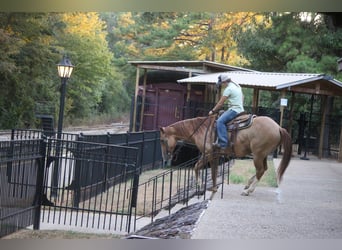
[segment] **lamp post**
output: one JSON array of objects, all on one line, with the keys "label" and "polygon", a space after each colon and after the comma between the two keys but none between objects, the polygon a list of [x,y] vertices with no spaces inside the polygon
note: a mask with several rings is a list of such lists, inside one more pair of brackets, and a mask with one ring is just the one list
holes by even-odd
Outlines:
[{"label": "lamp post", "polygon": [[64,56],[63,57],[61,61],[57,66],[58,72],[59,77],[61,78],[60,101],[59,113],[57,133],[56,152],[57,158],[54,166],[52,178],[52,187],[51,195],[56,197],[57,196],[57,192],[59,172],[59,168],[61,161],[61,154],[63,150],[61,148],[61,143],[63,123],[64,113],[64,108],[66,91],[66,87],[67,81],[70,77],[74,67],[71,63],[68,57]]},{"label": "lamp post", "polygon": [[57,138],[61,140],[62,129],[63,125],[64,111],[65,98],[66,92],[66,87],[67,81],[70,77],[74,67],[71,63],[68,57],[64,56],[63,57],[61,61],[57,66],[58,72],[59,77],[61,78],[61,86],[60,101],[59,116],[58,123]]}]

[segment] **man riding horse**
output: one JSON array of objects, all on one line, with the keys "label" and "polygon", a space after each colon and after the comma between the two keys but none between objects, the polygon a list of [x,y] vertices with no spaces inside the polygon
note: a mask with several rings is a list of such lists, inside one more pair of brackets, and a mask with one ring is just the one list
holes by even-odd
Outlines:
[{"label": "man riding horse", "polygon": [[231,121],[241,113],[244,112],[243,101],[243,94],[240,85],[234,82],[225,74],[221,74],[218,78],[216,85],[218,87],[222,86],[224,89],[223,93],[220,99],[215,106],[209,113],[210,116],[218,112],[223,106],[226,101],[228,101],[228,109],[217,119],[216,126],[217,133],[218,139],[213,145],[219,152],[225,152],[226,148],[231,146],[228,140],[227,126],[225,125]]},{"label": "man riding horse", "polygon": [[[178,141],[188,142],[196,145],[201,153],[201,156],[195,165],[194,169],[197,181],[199,178],[199,172],[208,162],[211,168],[213,185],[212,191],[217,192],[217,171],[219,162],[219,158],[217,154],[217,148],[212,146],[217,144],[220,149],[219,154],[231,155],[231,153],[238,158],[248,155],[252,155],[256,172],[248,181],[241,195],[248,195],[254,191],[257,184],[267,169],[267,158],[270,153],[277,149],[279,145],[283,145],[283,157],[277,169],[277,180],[279,184],[289,164],[292,154],[292,140],[289,133],[272,119],[266,116],[253,116],[252,122],[248,126],[241,129],[235,135],[232,141],[234,145],[233,149],[228,147],[228,138],[226,124],[228,120],[232,120],[244,110],[242,105],[243,97],[240,86],[230,80],[228,76],[223,74],[219,78],[218,84],[227,84],[222,97],[211,111],[207,117],[197,117],[180,121],[165,127],[160,127],[160,137],[163,160],[166,162],[172,158]],[[215,123],[216,117],[212,115],[218,111],[228,99],[229,105],[229,109],[218,119],[215,130]],[[216,130],[219,138],[216,144],[215,144]]]}]

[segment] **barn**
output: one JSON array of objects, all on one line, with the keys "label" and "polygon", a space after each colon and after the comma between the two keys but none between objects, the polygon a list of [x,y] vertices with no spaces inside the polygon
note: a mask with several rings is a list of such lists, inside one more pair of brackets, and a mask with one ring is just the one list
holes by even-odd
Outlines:
[{"label": "barn", "polygon": [[135,93],[132,111],[131,124],[130,131],[155,130],[181,120],[207,114],[208,106],[215,102],[216,94],[213,84],[197,83],[181,84],[176,81],[190,77],[213,73],[232,71],[252,71],[248,69],[207,61],[131,61],[129,63],[137,68]]}]

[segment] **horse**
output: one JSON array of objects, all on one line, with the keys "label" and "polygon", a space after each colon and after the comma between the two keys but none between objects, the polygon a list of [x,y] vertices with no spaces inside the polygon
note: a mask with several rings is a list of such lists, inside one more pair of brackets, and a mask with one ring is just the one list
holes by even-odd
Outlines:
[{"label": "horse", "polygon": [[[280,184],[284,173],[290,162],[292,154],[292,140],[287,130],[281,127],[272,119],[266,116],[255,116],[250,126],[246,128],[239,130],[233,143],[233,148],[226,148],[222,155],[228,156],[232,156],[236,158],[244,157],[248,155],[252,155],[256,173],[248,181],[241,195],[247,196],[255,190],[257,184],[267,169],[267,156],[281,145],[283,146],[283,155],[277,170],[277,183]],[[169,161],[172,159],[177,143],[181,140],[188,143],[195,144],[201,154],[199,159],[194,166],[196,181],[198,181],[199,171],[208,163],[210,164],[213,186],[211,192],[217,192],[217,170],[220,155],[214,152],[218,150],[212,145],[216,139],[216,126],[215,128],[216,114],[204,117],[198,117],[179,121],[165,127],[160,127],[160,139],[163,162]]]}]

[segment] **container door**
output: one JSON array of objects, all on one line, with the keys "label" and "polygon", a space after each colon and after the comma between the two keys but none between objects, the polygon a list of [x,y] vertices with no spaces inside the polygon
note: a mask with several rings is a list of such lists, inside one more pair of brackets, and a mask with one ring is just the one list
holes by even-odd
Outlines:
[{"label": "container door", "polygon": [[159,102],[158,100],[159,106],[158,104],[157,119],[157,128],[161,127],[162,126],[167,126],[183,119],[184,96],[184,92],[183,90],[173,89],[159,89],[158,96]]}]

